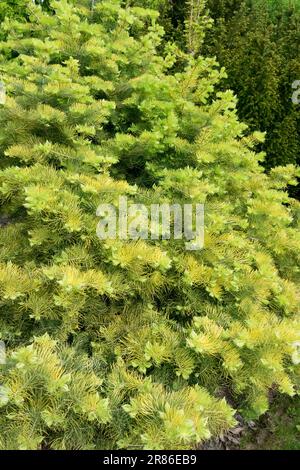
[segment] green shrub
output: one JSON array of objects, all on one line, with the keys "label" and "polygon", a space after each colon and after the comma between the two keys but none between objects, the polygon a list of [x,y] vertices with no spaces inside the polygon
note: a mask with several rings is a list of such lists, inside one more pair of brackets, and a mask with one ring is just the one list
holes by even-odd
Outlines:
[{"label": "green shrub", "polygon": [[[2,227],[0,231],[0,336],[7,346],[7,363],[0,369],[1,449],[87,449],[126,448],[137,445],[147,449],[186,449],[235,425],[234,411],[222,397],[229,392],[244,415],[258,416],[268,408],[268,390],[272,385],[290,396],[296,393],[299,370],[299,203],[287,196],[286,184],[295,184],[296,169],[291,165],[274,169],[269,176],[264,174],[254,147],[263,136],[242,137],[246,127],[238,122],[232,92],[214,93],[214,87],[223,75],[213,59],[194,58],[169,45],[164,55],[157,54],[163,32],[156,20],[156,11],[134,6],[123,8],[120,0],[104,0],[90,10],[90,2],[51,1],[55,16],[42,11],[39,6],[29,5],[30,24],[7,19],[3,26],[9,37],[0,45],[2,56],[0,65],[8,100],[0,109],[0,190]],[[129,202],[156,203],[205,203],[205,250],[187,252],[183,241],[148,241],[100,240],[96,233],[96,212],[100,202],[118,205],[119,195],[127,195]],[[169,73],[176,62],[181,65],[176,74]]]},{"label": "green shrub", "polygon": [[[266,132],[266,140],[261,149],[266,152],[265,166],[268,170],[273,167],[290,163],[299,164],[300,146],[300,131],[299,106],[292,103],[292,83],[300,77],[299,49],[300,45],[300,1],[256,1],[208,0],[208,6],[216,26],[206,35],[205,54],[216,55],[220,64],[226,68],[228,78],[223,82],[224,87],[233,89],[238,98],[238,112],[240,119],[247,123],[252,131],[256,129]],[[299,185],[297,192],[291,192],[299,195]]]},{"label": "green shrub", "polygon": [[[206,5],[214,22],[213,27],[207,30],[204,45],[199,44],[201,53],[208,56],[216,56],[220,65],[225,67],[228,76],[218,85],[220,90],[232,89],[237,97],[238,117],[249,126],[250,132],[257,130],[266,132],[266,139],[259,149],[266,152],[264,165],[268,171],[278,165],[299,164],[300,146],[300,121],[299,106],[292,103],[292,83],[300,78],[299,50],[300,46],[300,0],[207,0]],[[172,37],[182,48],[184,44],[182,31],[185,19],[189,17],[190,8],[187,4],[198,5],[199,1],[182,2],[174,0],[172,8],[166,14],[170,19],[169,24],[163,17],[162,23],[168,30],[167,38]],[[290,192],[299,198],[299,184],[297,189],[290,188]]]},{"label": "green shrub", "polygon": [[15,17],[22,18],[25,13],[26,5],[28,3],[27,0],[0,0],[0,21],[2,22],[5,18],[6,17]]}]

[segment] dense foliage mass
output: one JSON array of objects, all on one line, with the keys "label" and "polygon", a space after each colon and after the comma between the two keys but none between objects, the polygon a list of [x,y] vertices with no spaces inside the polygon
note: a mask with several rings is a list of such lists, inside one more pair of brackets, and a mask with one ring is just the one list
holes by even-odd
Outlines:
[{"label": "dense foliage mass", "polygon": [[[224,0],[219,1],[211,0],[207,3],[215,22],[215,28],[207,33],[205,50],[209,54],[216,55],[221,64],[226,67],[228,77],[223,86],[232,88],[238,96],[239,117],[250,125],[250,129],[259,129],[266,132],[266,139],[263,149],[267,152],[266,164],[268,168],[289,163],[299,163],[300,147],[300,120],[299,105],[292,103],[292,83],[300,78],[300,2],[289,1],[290,8],[285,2],[253,1],[249,2],[240,1],[232,14],[232,1]],[[220,8],[219,3],[224,3],[224,9]]]},{"label": "dense foliage mass", "polygon": [[[1,78],[6,84],[7,100],[0,108],[1,198],[0,261],[0,331],[7,348],[7,363],[0,368],[0,449],[96,449],[140,447],[153,449],[188,448],[233,426],[237,408],[245,416],[258,416],[268,409],[268,392],[271,386],[288,395],[297,394],[299,378],[299,313],[300,203],[287,196],[286,185],[295,183],[296,170],[292,165],[274,168],[267,177],[260,165],[261,154],[255,152],[255,145],[262,140],[260,132],[244,138],[245,126],[238,121],[233,93],[213,91],[224,74],[212,59],[183,52],[170,43],[164,50],[157,12],[137,3],[108,0],[97,2],[64,0],[50,2],[55,16],[29,1],[27,23],[7,18],[2,26],[7,38],[1,45]],[[98,205],[105,202],[118,206],[119,195],[126,195],[131,202],[156,203],[205,203],[205,250],[187,252],[183,241],[148,241],[100,240],[96,234]],[[231,397],[231,407],[223,397]]]},{"label": "dense foliage mass", "polygon": [[[285,165],[289,163],[299,163],[300,147],[300,119],[299,106],[292,102],[293,82],[300,79],[300,0],[207,0],[206,6],[213,21],[213,28],[207,29],[205,41],[201,48],[202,54],[210,56],[216,56],[219,63],[226,68],[227,76],[219,85],[219,89],[232,89],[238,98],[237,106],[239,118],[248,124],[251,131],[258,130],[266,132],[265,142],[260,147],[266,154],[264,165],[268,170],[277,165]],[[204,0],[182,1],[173,0],[171,8],[163,13],[162,22],[169,33],[167,37],[171,37],[183,45],[183,26],[190,13],[189,4],[204,5]],[[299,198],[299,185],[297,190],[291,188],[291,192]]]}]

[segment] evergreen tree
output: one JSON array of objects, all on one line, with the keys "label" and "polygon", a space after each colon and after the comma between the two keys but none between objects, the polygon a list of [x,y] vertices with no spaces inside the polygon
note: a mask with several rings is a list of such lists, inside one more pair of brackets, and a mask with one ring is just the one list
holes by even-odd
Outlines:
[{"label": "evergreen tree", "polygon": [[[213,28],[207,30],[204,44],[199,43],[203,55],[216,56],[220,65],[225,67],[228,76],[219,85],[220,90],[232,89],[238,99],[237,107],[239,118],[248,125],[251,132],[258,129],[266,133],[266,140],[260,147],[266,154],[264,165],[268,171],[273,167],[290,163],[299,164],[300,146],[300,137],[299,106],[292,102],[292,83],[299,79],[300,73],[299,51],[300,47],[300,0],[207,0],[206,4],[210,15],[214,22]],[[181,8],[173,27],[177,29],[177,34],[173,31],[172,36],[183,47],[182,30],[184,23],[190,14],[190,3],[197,5],[198,1],[194,0],[190,2],[176,2]],[[290,193],[299,198],[299,184],[297,189],[290,188]]]},{"label": "evergreen tree", "polygon": [[296,1],[278,1],[268,2],[257,0],[248,1],[216,0],[208,0],[208,6],[215,23],[214,31],[207,32],[205,50],[206,54],[216,55],[221,65],[225,66],[228,77],[223,84],[224,88],[229,88],[233,89],[238,98],[238,110],[240,119],[247,123],[251,130],[257,129],[266,132],[266,140],[262,148],[266,153],[265,165],[268,170],[277,165],[284,165],[290,163],[299,163],[300,147],[300,133],[299,106],[292,103],[292,84],[300,75],[299,51],[300,47],[300,3]]},{"label": "evergreen tree", "polygon": [[[88,1],[51,1],[55,16],[44,11],[38,6],[28,2],[29,23],[7,18],[3,25],[8,39],[1,43],[0,75],[6,86],[7,101],[0,109],[0,190],[2,227],[0,231],[0,333],[7,347],[7,362],[0,370],[0,447],[6,449],[88,449],[127,448],[136,444],[147,449],[186,449],[235,425],[234,412],[223,397],[225,387],[245,416],[258,416],[268,408],[268,391],[272,386],[289,395],[297,394],[299,377],[299,274],[300,242],[299,227],[300,203],[287,196],[286,185],[295,183],[296,169],[291,165],[272,170],[269,176],[265,175],[254,146],[263,139],[259,132],[244,138],[245,126],[238,121],[233,93],[213,91],[223,74],[214,60],[182,52],[170,43],[160,55],[163,30],[157,23],[158,11],[116,0],[104,0],[93,5]],[[117,205],[120,195],[126,195],[129,201],[147,204],[163,203],[205,203],[205,250],[186,251],[184,241],[101,240],[96,236],[97,208],[101,202]]]}]

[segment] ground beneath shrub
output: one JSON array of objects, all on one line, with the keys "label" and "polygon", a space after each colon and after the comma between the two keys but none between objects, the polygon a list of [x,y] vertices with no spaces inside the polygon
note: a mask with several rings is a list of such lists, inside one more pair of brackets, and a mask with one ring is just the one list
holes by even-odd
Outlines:
[{"label": "ground beneath shrub", "polygon": [[238,425],[223,436],[217,439],[212,439],[205,442],[200,446],[200,450],[300,450],[300,397],[292,399],[288,398],[283,399],[275,398],[268,412],[257,422],[251,421],[245,421],[238,413],[236,417]]}]

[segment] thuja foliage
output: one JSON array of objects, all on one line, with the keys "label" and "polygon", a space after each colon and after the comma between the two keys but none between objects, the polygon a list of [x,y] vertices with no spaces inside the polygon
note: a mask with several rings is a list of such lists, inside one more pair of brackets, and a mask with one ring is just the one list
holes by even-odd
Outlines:
[{"label": "thuja foliage", "polygon": [[[0,109],[1,194],[0,265],[0,334],[7,347],[7,363],[0,368],[0,447],[6,449],[85,449],[128,448],[133,445],[148,449],[186,449],[233,426],[236,409],[246,416],[258,416],[268,409],[268,392],[271,387],[291,396],[297,393],[299,376],[299,260],[300,256],[299,203],[288,196],[285,186],[295,183],[296,170],[292,165],[276,168],[267,176],[260,165],[261,154],[255,152],[255,146],[263,137],[258,133],[244,138],[245,126],[238,121],[232,92],[214,93],[214,88],[224,73],[213,60],[185,53],[170,43],[161,54],[163,30],[157,23],[157,11],[118,0],[96,2],[63,0],[51,2],[52,14],[29,2],[27,23],[7,18],[3,25],[8,40],[1,43],[1,79],[6,83],[7,101]],[[127,195],[129,202],[158,203],[205,203],[205,249],[187,252],[183,240],[150,241],[100,240],[96,233],[96,212],[100,202],[118,205],[119,195]],[[231,396],[232,406],[223,397]]]},{"label": "thuja foliage", "polygon": [[[238,98],[237,106],[239,118],[248,125],[252,132],[258,129],[266,133],[266,140],[259,148],[266,152],[264,164],[267,170],[278,165],[299,164],[300,144],[300,135],[299,106],[292,102],[292,83],[300,78],[299,52],[300,48],[300,0],[209,0],[173,1],[172,9],[167,12],[167,16],[171,18],[170,22],[162,21],[172,37],[182,46],[184,37],[182,33],[183,25],[190,18],[192,10],[205,4],[213,23],[213,27],[206,30],[204,43],[198,41],[202,54],[216,57],[221,66],[225,67],[228,76],[218,85],[220,90],[232,89]],[[292,194],[299,196],[299,185],[297,189],[290,188]]]},{"label": "thuja foliage", "polygon": [[210,13],[214,20],[214,29],[207,32],[206,38],[205,53],[216,55],[219,61],[226,69],[228,77],[224,82],[223,86],[232,88],[238,97],[239,117],[249,125],[251,129],[259,129],[266,132],[266,139],[262,148],[266,153],[265,166],[269,169],[277,165],[284,165],[290,163],[299,163],[300,145],[300,133],[299,106],[292,102],[292,83],[299,79],[300,73],[299,53],[300,45],[300,0],[253,1],[209,0],[208,5]]}]

